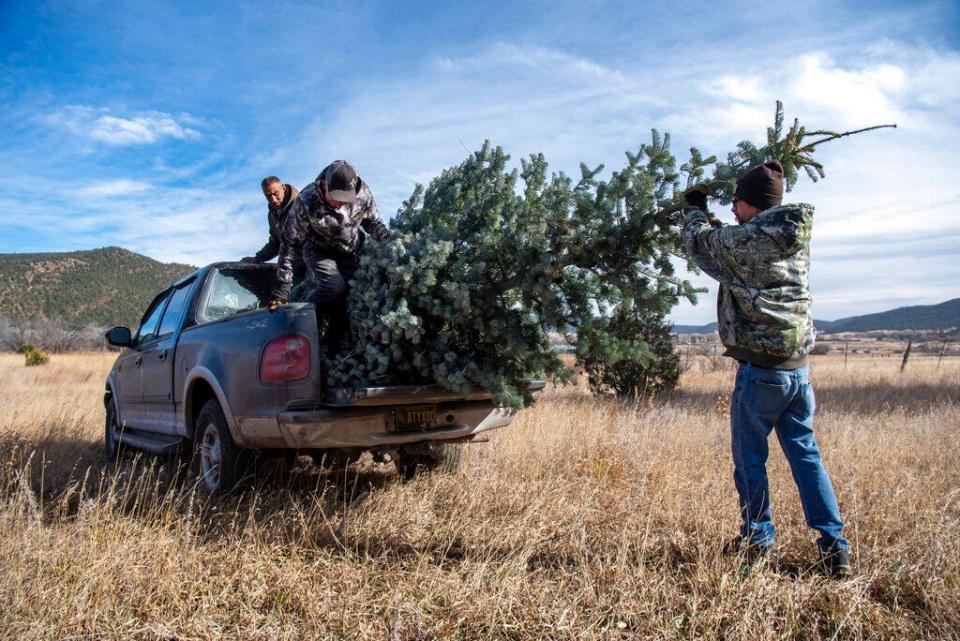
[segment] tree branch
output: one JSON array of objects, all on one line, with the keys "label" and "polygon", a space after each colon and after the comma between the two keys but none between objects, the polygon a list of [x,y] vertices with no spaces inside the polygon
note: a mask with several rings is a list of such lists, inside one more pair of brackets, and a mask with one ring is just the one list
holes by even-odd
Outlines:
[{"label": "tree branch", "polygon": [[[869,127],[857,130],[849,131],[837,134],[835,133],[824,138],[803,146],[798,149],[798,151],[812,151],[817,145],[844,137],[882,128],[897,128],[897,124],[883,124]],[[818,135],[823,135],[829,132],[817,131],[808,133],[807,136]]]},{"label": "tree branch", "polygon": [[[840,133],[834,133],[826,131],[816,131],[807,133],[806,136],[822,135],[826,137],[795,149],[795,153],[811,153],[818,145],[841,138],[869,131],[885,128],[896,128],[897,124],[883,124]],[[521,285],[522,277],[518,274],[493,285],[493,292],[498,295]],[[726,186],[727,182],[715,180],[696,184],[686,190],[701,186],[707,195],[714,198],[718,189]],[[661,209],[653,215],[655,219],[660,220],[685,208],[685,202],[681,199],[679,202]],[[560,269],[576,264],[579,255],[567,253],[556,259],[555,268]],[[577,186],[580,187],[583,183],[583,179]],[[670,278],[664,279],[672,283]],[[588,255],[595,252],[587,251]]]}]

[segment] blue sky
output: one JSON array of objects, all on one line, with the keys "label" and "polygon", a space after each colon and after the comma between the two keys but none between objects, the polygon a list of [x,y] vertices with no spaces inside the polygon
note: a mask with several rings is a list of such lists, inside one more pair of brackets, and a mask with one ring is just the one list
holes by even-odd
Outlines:
[{"label": "blue sky", "polygon": [[[954,152],[960,145],[960,6],[955,2],[656,3],[621,2],[437,3],[204,3],[0,2],[0,252],[64,251],[116,244],[161,260],[198,264],[250,254],[266,241],[265,208],[258,179],[272,173],[302,187],[330,160],[346,157],[360,169],[388,218],[412,190],[490,139],[518,158],[542,150],[554,169],[576,173],[579,161],[615,168],[657,128],[672,133],[676,155],[693,143],[710,153],[725,153],[743,138],[759,140],[772,117],[774,101],[782,97],[788,113],[812,127],[842,129],[896,121],[900,127],[830,144],[819,155],[829,174],[822,183],[801,182],[789,198],[817,205],[811,276],[816,316],[826,319],[960,297],[960,175]],[[697,306],[682,305],[672,316],[679,323],[703,323],[715,318],[710,294]]]}]

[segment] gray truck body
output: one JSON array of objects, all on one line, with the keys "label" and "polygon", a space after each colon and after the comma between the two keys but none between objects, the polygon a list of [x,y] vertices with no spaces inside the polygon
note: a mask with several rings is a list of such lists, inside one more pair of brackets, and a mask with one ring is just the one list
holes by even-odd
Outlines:
[{"label": "gray truck body", "polygon": [[[306,303],[286,304],[271,314],[266,308],[276,266],[217,262],[186,276],[156,297],[145,314],[139,330],[117,359],[107,379],[105,403],[114,403],[122,443],[158,452],[193,438],[198,413],[207,400],[216,399],[223,411],[235,444],[244,449],[373,449],[427,441],[466,442],[482,432],[511,424],[517,410],[499,407],[488,393],[480,392],[466,396],[446,392],[433,385],[369,388],[325,388],[321,360],[321,347],[314,306]],[[304,338],[309,345],[309,373],[299,381],[267,382],[260,377],[260,364],[266,344],[283,336]]]}]

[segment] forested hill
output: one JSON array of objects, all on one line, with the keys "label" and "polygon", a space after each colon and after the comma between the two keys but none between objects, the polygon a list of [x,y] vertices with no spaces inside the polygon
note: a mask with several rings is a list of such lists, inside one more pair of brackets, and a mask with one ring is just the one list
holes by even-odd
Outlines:
[{"label": "forested hill", "polygon": [[879,330],[936,330],[960,327],[960,297],[938,304],[903,307],[883,312],[840,319],[825,323],[823,327],[817,322],[818,329],[831,333],[848,332],[861,332]]},{"label": "forested hill", "polygon": [[[884,330],[898,331],[909,330],[941,330],[960,327],[960,297],[937,304],[903,307],[878,313],[843,318],[834,321],[814,320],[814,324],[819,333],[862,332]],[[701,326],[677,325],[672,329],[676,333],[714,333],[717,328],[716,322]]]},{"label": "forested hill", "polygon": [[15,322],[29,321],[43,318],[60,320],[71,324],[108,326],[119,325],[136,326],[146,306],[157,293],[180,277],[193,271],[195,267],[172,263],[162,263],[142,255],[117,247],[108,247],[93,250],[56,253],[29,253],[0,254],[0,316]]}]

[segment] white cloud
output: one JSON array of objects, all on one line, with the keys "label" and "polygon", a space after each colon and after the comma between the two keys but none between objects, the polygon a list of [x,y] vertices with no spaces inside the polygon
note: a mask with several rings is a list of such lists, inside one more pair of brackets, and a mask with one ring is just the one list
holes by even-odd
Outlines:
[{"label": "white cloud", "polygon": [[875,123],[904,121],[905,116],[900,98],[906,87],[905,71],[897,65],[886,63],[873,64],[857,69],[846,69],[838,66],[834,60],[822,53],[813,53],[801,56],[795,63],[796,71],[787,75],[780,88],[791,105],[797,103],[794,109],[804,109],[828,118],[838,127],[854,127],[865,122]]},{"label": "white cloud", "polygon": [[654,103],[650,89],[626,73],[571,54],[545,48],[498,44],[472,55],[434,60],[400,79],[366,84],[344,99],[334,117],[319,119],[305,130],[299,146],[289,151],[291,174],[309,180],[332,158],[349,157],[365,176],[386,213],[391,213],[411,193],[415,181],[425,182],[451,164],[457,164],[488,139],[505,147],[515,160],[529,153],[543,151],[554,167],[577,173],[580,160],[593,164],[623,157],[622,152],[649,138],[649,122],[642,117]]},{"label": "white cloud", "polygon": [[260,212],[252,208],[248,200],[233,193],[229,190],[209,192],[191,191],[173,194],[175,205],[160,204],[137,211],[136,220],[123,221],[117,236],[124,246],[164,260],[199,265],[226,260],[238,260],[242,257],[254,254],[268,239],[265,204]]},{"label": "white cloud", "polygon": [[256,190],[239,191],[225,184],[211,184],[203,188],[191,188],[151,186],[148,199],[136,188],[125,193],[109,193],[109,202],[94,200],[82,189],[50,188],[50,198],[74,211],[69,217],[50,209],[49,201],[14,203],[0,196],[0,211],[15,207],[20,215],[15,219],[0,218],[0,235],[29,229],[41,234],[55,228],[60,238],[68,238],[71,247],[83,248],[118,245],[163,261],[200,265],[223,260],[232,260],[255,253],[267,240],[266,204]]},{"label": "white cloud", "polygon": [[177,117],[158,111],[138,112],[127,117],[113,116],[107,108],[96,109],[86,106],[69,106],[44,118],[48,124],[65,129],[76,135],[109,145],[117,146],[155,143],[165,138],[180,140],[196,139],[200,137],[200,131],[190,127],[198,124],[197,119],[186,114]]},{"label": "white cloud", "polygon": [[680,110],[666,118],[670,128],[685,132],[694,137],[719,142],[730,137],[757,137],[758,127],[769,123],[774,100],[782,99],[788,112],[801,115],[803,123],[813,128],[851,129],[870,124],[898,123],[900,127],[928,133],[935,130],[941,136],[945,127],[956,128],[954,114],[960,96],[960,54],[888,45],[874,49],[859,61],[842,63],[823,52],[803,53],[792,59],[779,59],[776,65],[750,69],[742,74],[727,74],[705,84],[702,91],[709,99],[696,110]]},{"label": "white cloud", "polygon": [[[531,72],[547,83],[558,77],[577,78],[591,78],[591,84],[605,84],[612,88],[629,83],[627,74],[584,58],[546,47],[524,46],[501,42],[492,45],[477,55],[456,58],[446,57],[427,65],[427,71],[431,66],[444,73],[469,77],[476,74],[487,74],[496,68],[499,81],[508,83],[518,79],[524,81],[528,80]],[[555,73],[547,75],[543,74],[544,69],[553,69]]]},{"label": "white cloud", "polygon": [[123,179],[109,181],[99,182],[77,190],[78,195],[88,198],[106,198],[129,195],[148,191],[151,187],[149,182],[139,181]]},{"label": "white cloud", "polygon": [[[310,126],[292,157],[302,159],[293,172],[308,179],[333,157],[351,157],[372,186],[385,213],[392,212],[411,191],[414,181],[424,182],[447,166],[458,163],[487,137],[518,157],[542,150],[554,169],[576,174],[578,161],[615,167],[623,164],[622,152],[647,140],[650,126],[671,132],[681,162],[685,145],[696,143],[709,153],[726,153],[744,138],[762,142],[777,98],[783,99],[789,118],[797,114],[808,128],[850,129],[896,121],[900,129],[875,132],[826,144],[816,154],[826,165],[828,178],[815,185],[803,178],[790,199],[813,202],[817,207],[812,278],[817,317],[828,318],[895,307],[902,302],[937,302],[958,295],[960,264],[948,251],[930,252],[929,242],[897,243],[907,233],[932,224],[941,237],[960,238],[960,196],[956,187],[953,150],[960,142],[960,118],[955,99],[960,81],[960,59],[954,54],[907,47],[880,46],[857,59],[839,59],[818,51],[802,52],[768,66],[744,67],[744,74],[690,75],[687,62],[627,71],[550,49],[498,45],[471,56],[438,60],[402,78],[366,87],[345,99],[338,114]],[[713,318],[714,287],[695,308],[681,305],[673,315],[680,322],[707,322]],[[893,240],[878,246],[877,238]]]},{"label": "white cloud", "polygon": [[914,48],[887,41],[878,44],[870,51],[873,58],[892,60],[905,74],[906,79],[902,95],[909,99],[919,109],[956,108],[960,102],[960,60],[960,53],[932,49],[925,47]]}]

